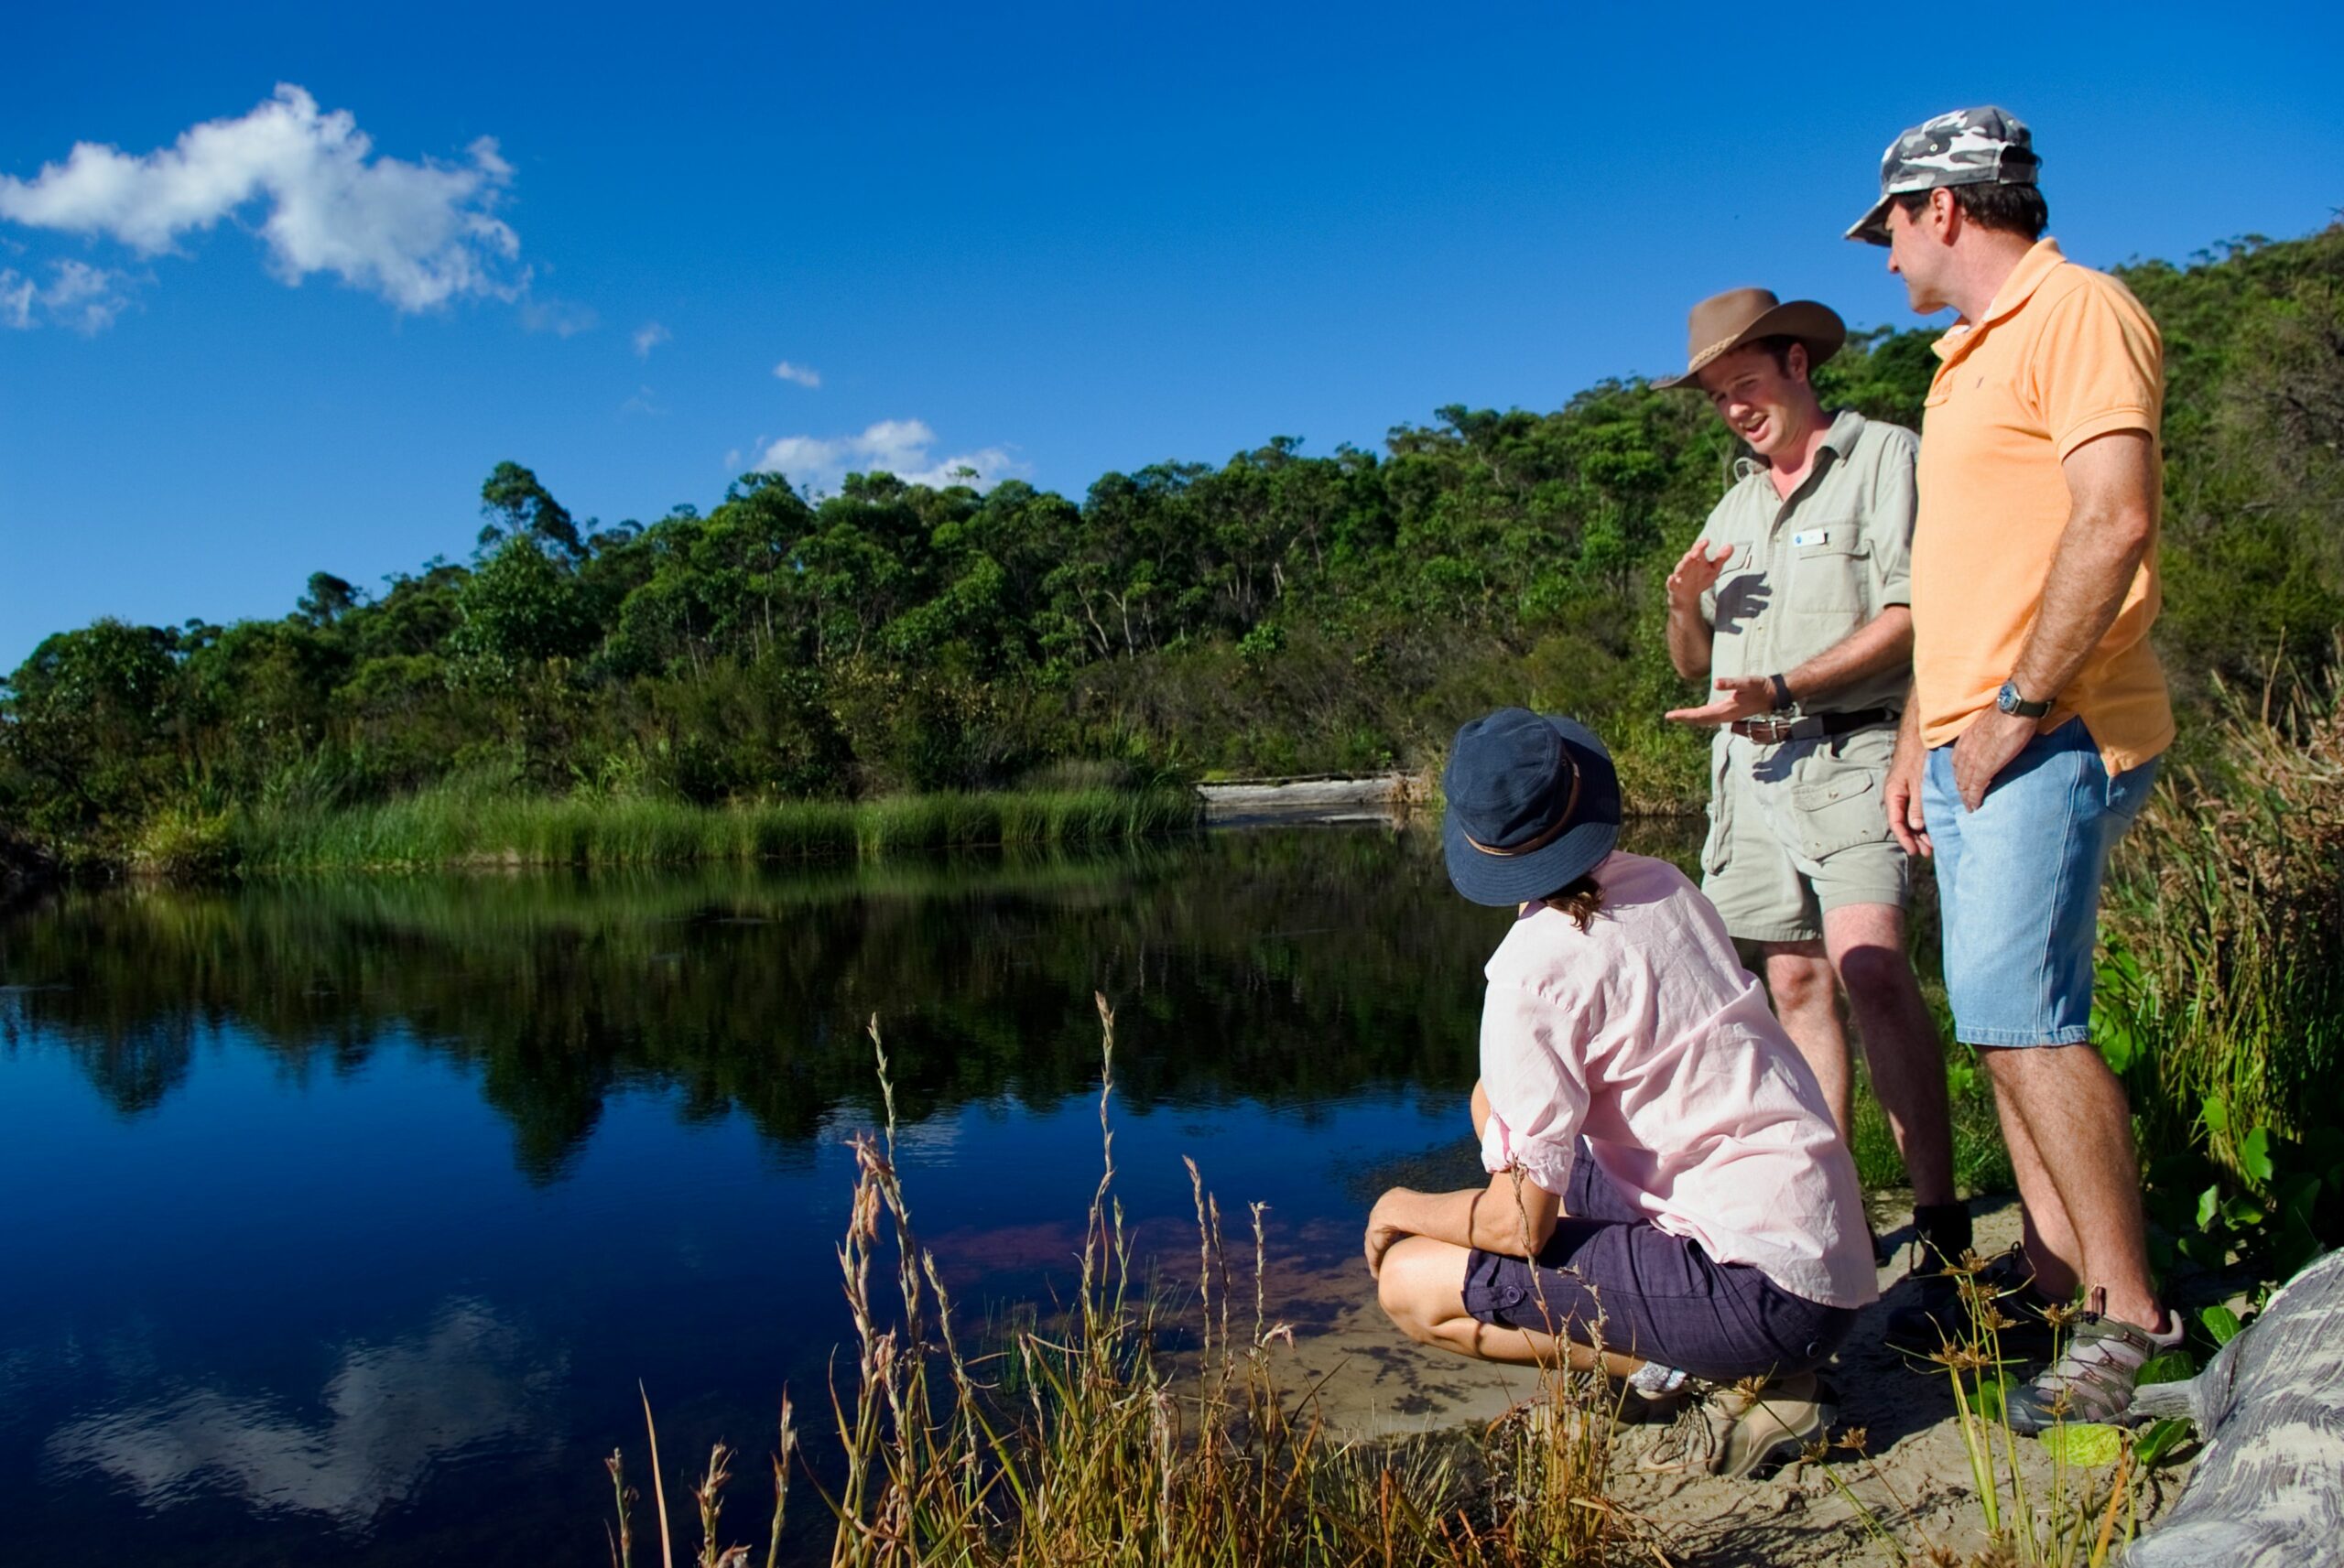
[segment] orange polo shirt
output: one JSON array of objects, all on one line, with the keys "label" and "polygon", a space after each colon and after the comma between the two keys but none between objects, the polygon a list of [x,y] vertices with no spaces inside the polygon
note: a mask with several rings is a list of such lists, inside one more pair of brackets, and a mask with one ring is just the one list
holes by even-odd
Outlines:
[{"label": "orange polo shirt", "polygon": [[[2010,677],[2039,607],[2051,563],[2072,508],[2062,461],[2094,437],[2137,428],[2158,439],[2163,391],[2161,335],[2147,312],[2120,281],[2068,261],[2047,237],[2032,246],[1979,322],[1955,327],[1934,346],[1941,361],[1926,404],[1917,473],[1917,514],[1911,553],[1915,688],[1923,739],[1931,748],[1954,741]],[[2163,752],[2175,735],[2165,681],[2147,635],[2161,605],[2155,535],[2110,629],[2038,727],[2044,733],[2080,714],[2111,776]]]}]

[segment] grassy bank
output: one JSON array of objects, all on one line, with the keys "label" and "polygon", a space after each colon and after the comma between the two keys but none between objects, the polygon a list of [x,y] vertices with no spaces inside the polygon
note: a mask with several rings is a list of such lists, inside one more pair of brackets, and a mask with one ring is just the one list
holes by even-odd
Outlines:
[{"label": "grassy bank", "polygon": [[1135,839],[1190,830],[1200,818],[1196,795],[1184,790],[1035,792],[909,795],[864,801],[802,800],[701,806],[670,800],[533,795],[444,786],[378,803],[303,809],[235,808],[207,814],[181,808],[149,821],[130,852],[130,864],[141,872],[169,877],[500,866],[635,866],[709,861],[875,860],[897,853],[990,846],[1053,846]]}]

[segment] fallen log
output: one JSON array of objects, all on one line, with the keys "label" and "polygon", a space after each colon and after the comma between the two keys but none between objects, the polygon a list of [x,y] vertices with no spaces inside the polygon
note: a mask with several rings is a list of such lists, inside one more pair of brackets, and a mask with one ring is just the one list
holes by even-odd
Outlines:
[{"label": "fallen log", "polygon": [[2135,1542],[2122,1560],[2127,1568],[2344,1568],[2344,1250],[2329,1252],[2305,1268],[2191,1380],[2144,1386],[2137,1390],[2126,1420],[2187,1419],[2206,1444],[2180,1499],[2164,1522]]},{"label": "fallen log", "polygon": [[1336,821],[1394,816],[1422,793],[1420,784],[1408,774],[1387,773],[1365,776],[1316,775],[1294,779],[1233,781],[1199,785],[1208,822],[1216,825],[1283,821]]}]

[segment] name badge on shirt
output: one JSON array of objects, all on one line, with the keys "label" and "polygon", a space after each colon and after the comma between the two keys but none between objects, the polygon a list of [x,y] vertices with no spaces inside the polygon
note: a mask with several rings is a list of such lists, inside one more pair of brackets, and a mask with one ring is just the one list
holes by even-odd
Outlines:
[{"label": "name badge on shirt", "polygon": [[1794,547],[1802,547],[1818,546],[1829,543],[1830,535],[1829,529],[1818,529],[1795,533],[1791,542]]}]

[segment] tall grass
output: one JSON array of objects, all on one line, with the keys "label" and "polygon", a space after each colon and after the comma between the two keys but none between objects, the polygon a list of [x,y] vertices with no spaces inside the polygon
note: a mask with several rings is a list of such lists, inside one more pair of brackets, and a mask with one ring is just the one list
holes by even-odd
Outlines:
[{"label": "tall grass", "polygon": [[[2234,1139],[2257,1127],[2293,1137],[2339,1119],[2329,1095],[2344,1044],[2344,708],[2302,696],[2284,705],[2225,699],[2218,768],[2182,770],[2164,783],[2116,853],[2108,897],[2109,958],[2101,972],[2100,1044],[2131,1080],[2151,1146],[2187,1141],[2195,1122],[2207,1126],[2215,1157],[2236,1169]],[[2225,1113],[2208,1119],[2201,1109],[2208,1099],[2221,1101]]]},{"label": "tall grass", "polygon": [[[1024,1568],[1123,1564],[1153,1568],[1366,1568],[1366,1564],[1487,1568],[1664,1561],[1644,1527],[1605,1496],[1612,1422],[1587,1385],[1555,1370],[1545,1420],[1519,1411],[1495,1424],[1466,1461],[1449,1442],[1338,1442],[1319,1418],[1311,1389],[1290,1390],[1281,1373],[1292,1332],[1267,1314],[1262,1208],[1253,1210],[1251,1279],[1225,1248],[1220,1206],[1191,1163],[1199,1230],[1197,1286],[1177,1317],[1142,1281],[1113,1183],[1113,1015],[1101,998],[1101,1173],[1091,1199],[1076,1287],[1056,1321],[1022,1326],[998,1356],[976,1356],[961,1338],[934,1258],[919,1244],[895,1160],[893,1094],[879,1054],[887,1130],[855,1141],[857,1183],[838,1262],[854,1325],[852,1372],[828,1400],[841,1461],[826,1481],[803,1469],[829,1516],[831,1568]],[[692,1491],[704,1526],[697,1561],[709,1566],[747,1563],[750,1548],[722,1543],[716,1520],[731,1453],[719,1446]],[[798,1436],[785,1407],[766,1562],[777,1560]],[[614,1562],[631,1566],[638,1499],[613,1454]],[[661,1499],[662,1563],[673,1563]]]},{"label": "tall grass", "polygon": [[1193,793],[1173,790],[917,795],[861,802],[786,801],[705,807],[667,800],[535,795],[448,786],[374,804],[237,810],[195,826],[175,817],[137,862],[155,872],[360,871],[502,865],[627,866],[703,861],[874,860],[903,852],[985,846],[1051,846],[1136,838],[1185,831],[1198,824],[1199,808]]}]

